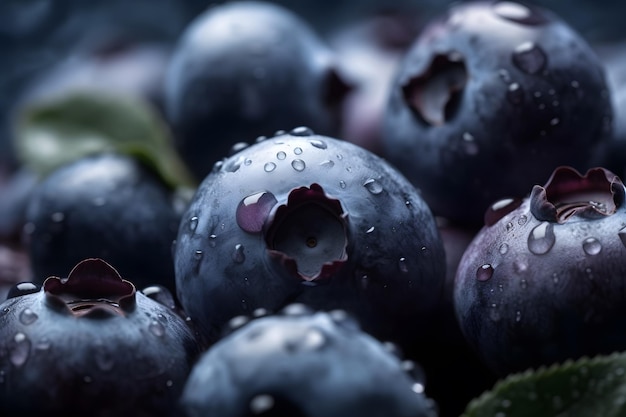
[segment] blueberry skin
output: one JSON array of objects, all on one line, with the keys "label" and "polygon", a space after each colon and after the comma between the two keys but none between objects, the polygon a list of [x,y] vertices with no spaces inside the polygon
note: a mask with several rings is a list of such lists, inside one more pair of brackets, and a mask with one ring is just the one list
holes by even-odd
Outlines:
[{"label": "blueberry skin", "polygon": [[138,292],[130,282],[121,279],[113,268],[100,259],[87,259],[77,265],[66,280],[55,277],[48,278],[40,291],[7,299],[0,306],[0,413],[4,416],[33,415],[118,416],[169,416],[175,407],[189,372],[200,351],[194,337],[184,320],[168,308]]},{"label": "blueberry skin", "polygon": [[181,408],[186,417],[212,416],[231,417],[258,416],[331,417],[348,416],[379,417],[435,417],[437,413],[434,403],[423,394],[423,381],[417,381],[404,370],[402,365],[413,364],[401,360],[386,349],[383,344],[360,330],[355,322],[342,311],[310,314],[299,310],[297,315],[277,315],[256,319],[222,339],[200,358],[190,374],[181,397]]},{"label": "blueberry skin", "polygon": [[202,329],[207,338],[214,339],[229,318],[261,308],[275,311],[292,302],[300,302],[321,309],[343,308],[356,315],[365,329],[386,340],[417,337],[418,330],[441,300],[445,279],[445,257],[441,240],[432,214],[414,187],[390,165],[374,154],[349,142],[314,134],[309,128],[299,127],[291,132],[258,142],[219,163],[198,188],[181,221],[174,252],[178,298],[186,312]]},{"label": "blueberry skin", "polygon": [[159,283],[174,292],[174,272],[171,246],[176,234],[182,211],[175,206],[173,194],[155,174],[133,157],[109,153],[86,157],[59,168],[41,181],[32,192],[26,211],[26,230],[28,234],[28,251],[31,258],[34,281],[41,283],[46,278],[51,275],[61,276],[83,259],[94,257],[101,258],[116,266],[122,275],[140,288]]},{"label": "blueberry skin", "polygon": [[165,100],[167,116],[174,129],[178,150],[199,182],[209,173],[214,162],[226,155],[233,144],[263,135],[269,135],[286,126],[307,125],[321,133],[332,135],[337,134],[340,124],[340,105],[348,87],[339,77],[332,52],[313,31],[305,21],[282,6],[260,1],[239,1],[209,8],[192,21],[179,40],[166,73],[165,88]]},{"label": "blueberry skin", "polygon": [[603,148],[610,138],[612,110],[603,68],[598,58],[587,42],[557,16],[547,10],[511,2],[480,1],[458,4],[426,27],[406,55],[396,75],[386,110],[383,134],[383,155],[400,169],[420,190],[435,214],[469,225],[482,225],[483,214],[490,204],[502,198],[524,196],[533,185],[542,183],[558,165],[569,165],[581,171],[596,165]]},{"label": "blueberry skin", "polygon": [[495,204],[486,217],[486,223],[467,248],[460,262],[455,279],[454,296],[456,315],[463,333],[485,363],[500,376],[587,355],[605,354],[626,349],[626,337],[623,330],[626,311],[626,264],[625,229],[626,219],[625,188],[618,176],[603,168],[590,169],[584,176],[569,167],[559,167],[544,186],[535,185],[529,197],[522,200],[507,199]]}]

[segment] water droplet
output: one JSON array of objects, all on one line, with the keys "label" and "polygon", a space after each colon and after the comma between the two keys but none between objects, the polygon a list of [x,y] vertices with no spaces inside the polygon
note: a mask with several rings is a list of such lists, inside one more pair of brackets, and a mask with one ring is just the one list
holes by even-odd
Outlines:
[{"label": "water droplet", "polygon": [[321,161],[320,166],[327,168],[331,168],[335,165],[334,161],[330,160],[326,160],[322,162]]},{"label": "water droplet", "polygon": [[25,325],[29,325],[33,323],[38,319],[38,315],[33,311],[29,308],[26,308],[20,313],[19,318],[20,322]]},{"label": "water droplet", "polygon": [[274,195],[270,192],[262,191],[243,198],[236,209],[236,219],[237,223],[242,230],[251,233],[256,233],[261,231],[266,220],[277,201]]},{"label": "water droplet", "polygon": [[[346,183],[343,181],[341,181],[339,182],[340,188],[345,189],[346,187]],[[625,244],[626,246],[626,243]]]},{"label": "water droplet", "polygon": [[514,260],[513,267],[514,271],[519,274],[525,273],[528,269],[528,263],[523,259],[519,259],[515,261]]},{"label": "water droplet", "polygon": [[514,105],[518,105],[524,102],[524,91],[518,83],[513,83],[508,86],[506,96],[509,102]]},{"label": "water droplet", "polygon": [[493,266],[489,264],[484,264],[478,268],[476,272],[476,279],[479,281],[484,282],[488,280],[493,277],[494,270]]},{"label": "water droplet", "polygon": [[469,155],[475,155],[478,153],[479,149],[477,144],[476,144],[474,136],[469,133],[470,132],[465,132],[462,136],[462,145],[465,152]]},{"label": "water droplet", "polygon": [[492,5],[495,14],[502,18],[516,23],[528,25],[539,25],[545,23],[546,21],[545,17],[532,9],[522,4],[511,1],[499,1]]},{"label": "water droplet", "polygon": [[586,239],[585,239],[583,243],[583,249],[586,254],[591,255],[595,255],[599,254],[602,249],[602,245],[601,244],[596,238],[591,237]]},{"label": "water droplet", "polygon": [[321,140],[311,140],[309,143],[314,147],[322,150],[327,149],[327,143]]},{"label": "water droplet", "polygon": [[508,222],[506,225],[506,229],[507,231],[511,231],[512,230],[514,226],[512,222]]},{"label": "water droplet", "polygon": [[30,352],[31,343],[24,333],[19,332],[15,335],[13,339],[13,343],[10,349],[10,356],[9,358],[12,364],[18,367],[22,366],[27,360],[29,356]]},{"label": "water droplet", "polygon": [[[286,134],[287,132],[284,130],[278,130],[276,131],[275,131],[273,136],[275,137],[278,136],[282,136]],[[283,142],[276,142],[274,143],[281,144],[285,142]]]},{"label": "water droplet", "polygon": [[294,148],[294,154],[299,155],[301,155],[303,153],[302,148],[298,147]]},{"label": "water droplet", "polygon": [[234,317],[229,320],[227,325],[230,330],[236,330],[242,327],[249,322],[250,322],[250,318],[248,316],[244,315],[239,315]]},{"label": "water droplet", "polygon": [[549,222],[542,222],[531,231],[528,237],[528,248],[533,254],[540,255],[547,253],[552,248],[555,243],[555,237],[553,229],[553,225]]},{"label": "water droplet", "polygon": [[418,393],[416,394],[421,394],[423,393],[425,388],[423,384],[419,382],[417,382],[413,384],[411,388],[413,392]]},{"label": "water droplet", "polygon": [[216,247],[217,241],[216,243],[217,237],[218,236],[214,234],[210,234],[212,235],[209,235],[209,246],[213,248]]},{"label": "water droplet", "polygon": [[194,253],[194,259],[198,261],[202,259],[203,255],[203,251],[201,250],[196,250]]},{"label": "water droplet", "polygon": [[155,320],[153,320],[149,325],[149,331],[154,335],[158,337],[162,337],[165,333],[165,329],[163,325],[159,322]]},{"label": "water droplet", "polygon": [[309,128],[304,126],[300,126],[295,128],[290,131],[290,135],[295,136],[304,137],[311,136],[315,134],[312,129]]},{"label": "water droplet", "polygon": [[60,212],[56,212],[51,215],[51,220],[56,223],[59,223],[63,221],[65,217],[64,213]]},{"label": "water droplet", "polygon": [[312,311],[307,305],[300,303],[292,303],[287,306],[280,311],[283,315],[295,317],[311,315]]},{"label": "water droplet", "polygon": [[528,219],[526,215],[521,215],[519,219],[518,220],[518,225],[522,226],[525,225]]},{"label": "water droplet", "polygon": [[500,312],[496,303],[492,303],[490,306],[489,311],[489,317],[494,321],[499,321],[501,317],[500,316]]},{"label": "water droplet", "polygon": [[300,159],[294,159],[291,164],[294,170],[298,171],[299,172],[303,171],[305,169],[306,165],[304,161]]},{"label": "water droplet", "polygon": [[246,158],[244,161],[244,165],[247,166],[251,165],[252,161],[250,158]]},{"label": "water droplet", "polygon": [[242,244],[236,244],[233,251],[232,258],[235,263],[242,263],[245,261],[245,257],[244,248]]},{"label": "water droplet", "polygon": [[519,311],[516,311],[515,316],[515,320],[516,322],[520,322],[521,320],[521,311],[517,310]]},{"label": "water droplet", "polygon": [[376,180],[372,178],[368,178],[363,184],[364,187],[372,194],[376,195],[380,194],[383,190],[383,186]]},{"label": "water droplet", "polygon": [[241,156],[237,157],[232,157],[226,160],[225,161],[222,168],[227,172],[233,173],[240,169],[241,163],[243,162],[243,158],[244,157]]},{"label": "water droplet", "polygon": [[271,172],[275,170],[276,166],[276,164],[272,162],[267,162],[264,166],[264,171],[267,172]]},{"label": "water droplet", "polygon": [[522,279],[520,282],[520,284],[522,288],[522,289],[526,289],[527,287],[527,281],[526,279]]},{"label": "water droplet", "polygon": [[302,340],[301,345],[304,349],[311,350],[318,350],[326,344],[326,338],[324,334],[320,330],[316,329],[310,329],[306,334]]},{"label": "water droplet", "polygon": [[283,151],[279,151],[276,155],[277,159],[280,160],[284,160],[286,157],[286,153]]},{"label": "water droplet", "polygon": [[275,403],[274,398],[270,395],[264,394],[260,394],[262,395],[257,395],[252,398],[249,404],[250,411],[254,414],[260,414],[265,413],[269,411],[273,408]]},{"label": "water droplet", "polygon": [[554,284],[558,284],[559,280],[558,274],[556,272],[552,274],[552,279]]},{"label": "water droplet", "polygon": [[51,341],[46,337],[42,337],[35,345],[35,349],[43,351],[50,349],[51,345]]},{"label": "water droplet", "polygon": [[192,232],[194,232],[196,229],[198,225],[198,218],[197,216],[193,216],[190,220],[189,223],[189,227]]},{"label": "water droplet", "polygon": [[557,126],[560,122],[561,121],[557,118],[554,118],[550,120],[550,125],[553,126]]},{"label": "water droplet", "polygon": [[514,65],[523,71],[529,74],[537,74],[545,68],[547,61],[547,57],[544,51],[539,46],[532,42],[525,42],[515,48],[512,58]]},{"label": "water droplet", "polygon": [[343,160],[343,155],[341,154],[337,154],[336,156],[338,160]]},{"label": "water droplet", "polygon": [[368,234],[372,233],[375,229],[375,227],[374,226],[370,227],[369,229],[367,229],[365,233]]},{"label": "water droplet", "polygon": [[572,80],[570,84],[574,89],[578,89],[580,86],[579,82],[575,80]]},{"label": "water droplet", "polygon": [[408,267],[406,258],[403,257],[399,259],[398,266],[400,271],[404,273],[408,273],[409,270]]},{"label": "water droplet", "polygon": [[500,245],[499,249],[499,253],[503,255],[507,253],[509,248],[508,244],[504,243]]},{"label": "water droplet", "polygon": [[249,147],[249,144],[245,142],[240,142],[233,144],[229,152],[230,157],[231,156],[235,154],[248,147]]},{"label": "water droplet", "polygon": [[263,136],[258,136],[255,140],[256,143],[259,143],[265,141],[267,138],[267,136],[261,135]]}]

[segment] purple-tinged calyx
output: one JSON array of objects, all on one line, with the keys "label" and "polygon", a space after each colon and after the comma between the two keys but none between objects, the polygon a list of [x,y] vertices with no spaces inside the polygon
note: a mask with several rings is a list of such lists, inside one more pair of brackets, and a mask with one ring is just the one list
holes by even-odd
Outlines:
[{"label": "purple-tinged calyx", "polygon": [[130,282],[122,279],[118,272],[109,264],[100,258],[89,258],[78,263],[71,271],[67,279],[51,276],[45,280],[43,286],[47,301],[52,305],[64,309],[76,317],[88,316],[93,317],[124,316],[135,308],[135,286]]},{"label": "purple-tinged calyx", "polygon": [[620,178],[605,168],[591,168],[583,175],[573,168],[568,166],[557,167],[545,186],[535,185],[530,196],[530,209],[533,215],[539,220],[560,223],[564,223],[572,218],[596,219],[612,215],[623,204],[626,191]]},{"label": "purple-tinged calyx", "polygon": [[328,197],[319,184],[313,184],[309,187],[303,187],[292,190],[288,197],[287,204],[279,206],[275,212],[265,235],[268,251],[271,257],[278,259],[281,265],[292,274],[307,282],[330,278],[340,266],[348,260],[347,249],[348,244],[346,216],[338,200]]}]

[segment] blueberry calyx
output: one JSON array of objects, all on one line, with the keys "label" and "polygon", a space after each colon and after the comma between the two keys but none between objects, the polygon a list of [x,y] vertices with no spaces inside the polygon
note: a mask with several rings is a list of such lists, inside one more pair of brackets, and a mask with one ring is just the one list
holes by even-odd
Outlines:
[{"label": "blueberry calyx", "polygon": [[539,220],[560,223],[564,223],[573,217],[589,219],[595,219],[612,215],[624,202],[626,191],[620,178],[605,168],[593,168],[588,170],[584,176],[572,167],[562,165],[555,170],[545,186],[535,185],[530,196],[530,209],[533,215]]},{"label": "blueberry calyx", "polygon": [[432,126],[441,126],[453,117],[457,110],[461,96],[468,80],[467,69],[461,54],[457,52],[451,52],[447,54],[436,54],[430,64],[422,73],[409,79],[402,87],[403,96],[409,107],[422,122]]},{"label": "blueberry calyx", "polygon": [[278,259],[280,263],[289,273],[298,277],[308,283],[329,278],[348,258],[346,249],[348,244],[346,220],[347,216],[338,200],[328,197],[320,185],[314,183],[309,187],[302,187],[294,189],[289,193],[287,204],[281,205],[277,208],[270,222],[265,236],[269,254],[271,258]]},{"label": "blueberry calyx", "polygon": [[136,304],[135,295],[135,286],[130,282],[122,279],[118,272],[109,264],[100,258],[89,258],[80,262],[73,268],[66,280],[55,276],[48,277],[44,282],[43,286],[47,301],[50,305],[77,317],[88,316],[94,318],[101,318],[113,316],[124,316],[133,310]]}]

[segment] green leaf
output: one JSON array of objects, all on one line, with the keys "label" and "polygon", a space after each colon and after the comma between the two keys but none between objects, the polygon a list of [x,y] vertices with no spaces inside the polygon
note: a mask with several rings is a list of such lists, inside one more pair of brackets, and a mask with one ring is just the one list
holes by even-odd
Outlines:
[{"label": "green leaf", "polygon": [[157,112],[146,102],[141,99],[128,96],[113,95],[93,91],[89,92],[76,92],[33,104],[21,113],[16,130],[16,149],[22,162],[43,177],[60,166],[91,154],[102,152],[117,152],[134,156],[151,166],[170,187],[194,186],[193,179],[174,147],[169,129]]},{"label": "green leaf", "polygon": [[608,417],[626,416],[626,353],[616,353],[608,356],[599,356],[592,359],[584,358],[577,361],[568,361],[563,364],[512,375],[497,383],[492,389],[470,403],[462,417],[593,417],[597,416]]}]

